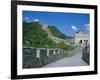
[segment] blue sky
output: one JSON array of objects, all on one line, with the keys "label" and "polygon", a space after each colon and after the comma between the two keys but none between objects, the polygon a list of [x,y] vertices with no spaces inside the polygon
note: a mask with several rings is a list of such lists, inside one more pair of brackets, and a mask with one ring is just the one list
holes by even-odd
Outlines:
[{"label": "blue sky", "polygon": [[39,12],[33,11],[23,11],[23,21],[31,22],[31,21],[35,20],[39,20],[41,23],[46,24],[53,25],[57,27],[60,31],[67,35],[72,36],[73,36],[76,31],[81,30],[88,33],[89,31],[89,21],[90,23],[89,18],[89,14],[77,13],[70,13],[56,12],[41,12],[37,11]]}]

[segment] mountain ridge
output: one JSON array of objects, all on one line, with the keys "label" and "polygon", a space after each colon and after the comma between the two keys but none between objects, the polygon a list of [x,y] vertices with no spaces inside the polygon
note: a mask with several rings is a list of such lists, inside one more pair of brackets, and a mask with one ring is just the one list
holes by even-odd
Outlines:
[{"label": "mountain ridge", "polygon": [[[64,45],[66,44],[62,41],[63,39],[58,38],[52,35],[51,31],[49,30],[50,31],[46,31],[42,28],[44,28],[42,23],[41,25],[39,22],[33,22],[29,23],[27,22],[23,22],[23,46],[29,46],[39,48],[56,48],[69,49],[73,49],[73,46],[67,45],[68,44]],[[61,40],[58,42],[56,42],[53,40],[54,38]],[[48,32],[50,33],[48,37]],[[47,30],[49,29],[48,27]]]}]

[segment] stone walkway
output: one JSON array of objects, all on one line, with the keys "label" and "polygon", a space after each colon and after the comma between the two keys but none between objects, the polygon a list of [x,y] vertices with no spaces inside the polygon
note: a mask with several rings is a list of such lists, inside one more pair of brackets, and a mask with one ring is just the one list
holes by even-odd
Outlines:
[{"label": "stone walkway", "polygon": [[84,66],[89,65],[87,63],[83,61],[81,57],[82,57],[82,52],[80,52],[78,53],[73,56],[65,58],[62,59],[51,63],[44,66],[43,67],[43,68],[52,67],[61,67],[74,66]]},{"label": "stone walkway", "polygon": [[43,25],[42,29],[47,32],[48,36],[48,38],[50,38],[56,43],[64,42],[66,44],[70,44],[70,39],[68,40],[59,38],[59,37],[54,36],[50,30],[49,31],[48,25]]}]

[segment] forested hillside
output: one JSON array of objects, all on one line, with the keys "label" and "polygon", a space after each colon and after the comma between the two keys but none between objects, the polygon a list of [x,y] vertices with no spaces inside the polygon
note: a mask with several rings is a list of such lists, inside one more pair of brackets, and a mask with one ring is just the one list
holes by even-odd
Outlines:
[{"label": "forested hillside", "polygon": [[[72,46],[68,45],[66,45],[62,42],[58,44],[52,41],[52,39],[48,38],[48,34],[42,29],[42,25],[38,22],[29,22],[31,23],[27,22],[23,22],[23,46],[33,47],[40,48],[59,48],[64,49],[71,50],[74,48]],[[71,38],[66,36],[58,30],[56,29],[58,28],[49,25],[49,28],[54,36],[65,39],[69,38]]]},{"label": "forested hillside", "polygon": [[54,26],[49,25],[48,27],[51,32],[52,32],[53,36],[55,36],[59,38],[66,39],[70,39],[72,37],[67,36],[59,30]]}]

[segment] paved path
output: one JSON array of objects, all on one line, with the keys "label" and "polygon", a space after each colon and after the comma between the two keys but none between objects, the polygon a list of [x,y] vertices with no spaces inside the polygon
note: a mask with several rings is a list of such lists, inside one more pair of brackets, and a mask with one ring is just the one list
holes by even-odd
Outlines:
[{"label": "paved path", "polygon": [[60,60],[53,62],[44,66],[43,67],[43,68],[50,67],[61,67],[74,66],[82,66],[89,65],[87,63],[83,61],[81,57],[82,57],[82,52],[80,52],[71,57],[64,58]]}]

